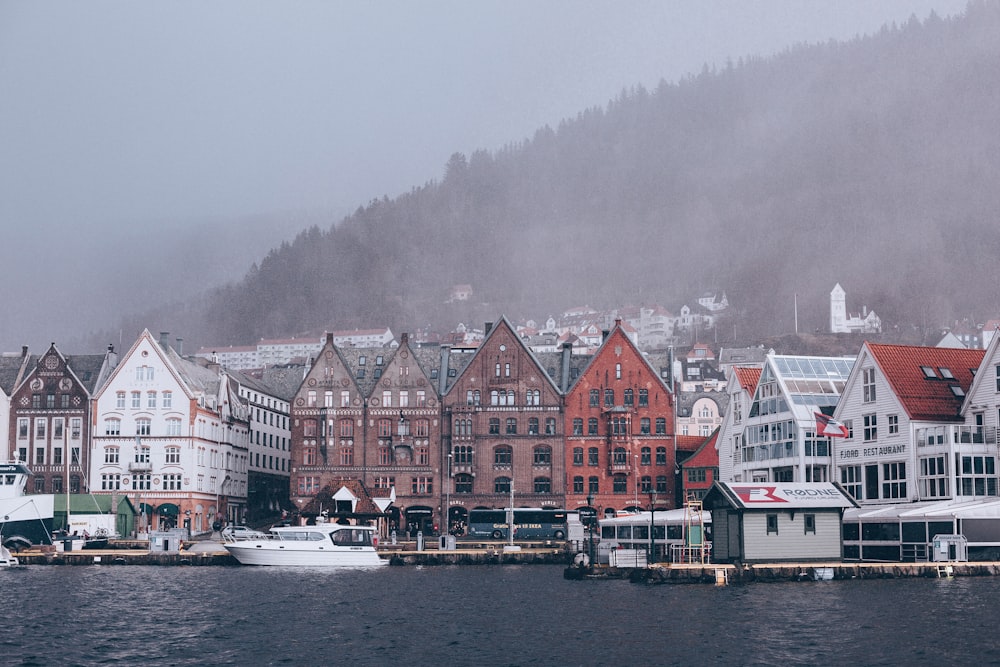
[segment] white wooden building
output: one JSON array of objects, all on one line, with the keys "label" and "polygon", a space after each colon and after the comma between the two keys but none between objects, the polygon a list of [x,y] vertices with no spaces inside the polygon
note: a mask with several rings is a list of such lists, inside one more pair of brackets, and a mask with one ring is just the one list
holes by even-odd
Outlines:
[{"label": "white wooden building", "polygon": [[717,562],[827,562],[842,560],[842,520],[844,511],[858,504],[836,483],[791,483],[745,484],[716,482],[704,499],[704,508],[711,511],[713,530],[713,560]]}]

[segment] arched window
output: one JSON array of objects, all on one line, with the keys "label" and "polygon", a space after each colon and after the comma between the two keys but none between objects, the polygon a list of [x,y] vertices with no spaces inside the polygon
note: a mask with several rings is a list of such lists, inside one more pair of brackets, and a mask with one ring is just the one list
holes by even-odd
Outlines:
[{"label": "arched window", "polygon": [[304,419],[303,422],[303,437],[316,437],[317,433],[317,421],[314,419]]},{"label": "arched window", "polygon": [[166,420],[167,432],[167,436],[180,436],[182,433],[182,420],[178,418],[170,418]]},{"label": "arched window", "polygon": [[613,455],[613,465],[626,465],[628,462],[628,457],[626,449],[622,447],[614,448]]},{"label": "arched window", "polygon": [[509,477],[501,476],[494,479],[494,493],[501,494],[509,494],[511,487],[511,480]]},{"label": "arched window", "polygon": [[584,493],[584,480],[583,476],[574,476],[573,481],[573,493],[578,494]]},{"label": "arched window", "polygon": [[383,418],[378,420],[378,437],[383,438],[392,436],[392,420],[387,418]]},{"label": "arched window", "polygon": [[651,464],[651,448],[647,447],[642,447],[640,451],[641,451],[641,465],[647,466]]},{"label": "arched window", "polygon": [[137,418],[136,421],[136,434],[140,436],[146,436],[150,435],[151,431],[151,420],[147,418]]},{"label": "arched window", "polygon": [[632,406],[634,403],[634,396],[633,389],[629,388],[624,390],[624,394],[623,401],[625,406]]},{"label": "arched window", "polygon": [[667,451],[665,447],[658,447],[656,450],[656,457],[655,459],[656,465],[666,465],[667,461]]},{"label": "arched window", "polygon": [[453,450],[453,460],[454,464],[465,465],[473,465],[473,448],[470,446],[456,446]]},{"label": "arched window", "polygon": [[534,492],[537,494],[546,494],[551,493],[551,480],[547,477],[536,477],[534,480]]},{"label": "arched window", "polygon": [[547,466],[551,465],[552,453],[551,447],[547,446],[538,446],[533,449],[533,464]]},{"label": "arched window", "polygon": [[345,438],[353,437],[354,433],[354,420],[349,418],[339,420],[339,433],[340,437]]},{"label": "arched window", "polygon": [[651,493],[653,489],[652,488],[652,480],[651,476],[646,475],[641,477],[640,482],[640,493]]},{"label": "arched window", "polygon": [[583,422],[582,418],[574,418],[572,424],[572,435],[583,435]]}]

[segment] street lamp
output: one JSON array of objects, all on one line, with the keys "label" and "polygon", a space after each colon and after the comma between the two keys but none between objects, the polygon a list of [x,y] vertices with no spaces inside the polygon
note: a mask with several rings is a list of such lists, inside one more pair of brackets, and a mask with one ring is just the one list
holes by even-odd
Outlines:
[{"label": "street lamp", "polygon": [[651,490],[649,495],[650,499],[650,507],[651,517],[649,551],[647,563],[652,563],[655,556],[655,544],[654,540],[655,524],[655,513],[656,491]]},{"label": "street lamp", "polygon": [[634,504],[636,513],[640,508],[638,501],[638,497],[640,480],[639,473],[639,454],[634,455],[635,463],[634,473],[635,477],[635,493]]},{"label": "street lamp", "polygon": [[450,516],[450,490],[452,475],[451,476],[452,466],[452,454],[448,452],[447,459],[447,475],[445,483],[446,485],[446,492],[445,515],[444,523],[446,534],[451,535]]},{"label": "street lamp", "polygon": [[589,528],[588,555],[589,563],[592,568],[595,565],[594,560],[594,524],[596,521],[596,510],[594,507],[594,497],[592,492],[588,494],[587,499],[588,506],[591,511],[589,518]]}]

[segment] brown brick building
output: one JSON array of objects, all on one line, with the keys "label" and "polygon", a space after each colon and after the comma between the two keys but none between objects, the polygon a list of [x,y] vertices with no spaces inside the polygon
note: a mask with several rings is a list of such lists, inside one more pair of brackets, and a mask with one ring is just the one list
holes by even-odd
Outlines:
[{"label": "brown brick building", "polygon": [[672,508],[675,504],[674,399],[666,385],[621,328],[619,320],[609,333],[589,364],[565,396],[565,463],[567,483],[565,507],[570,510],[588,507],[588,496],[593,498],[592,508],[602,514],[635,507],[648,508],[654,493],[657,508]]},{"label": "brown brick building", "polygon": [[87,355],[65,356],[52,344],[44,354],[26,360],[25,371],[11,394],[11,407],[8,456],[26,462],[34,475],[26,491],[30,493],[64,493],[67,489],[71,493],[87,493],[92,405],[92,397],[105,381],[117,362],[117,355],[110,346],[105,355]]},{"label": "brown brick building", "polygon": [[435,354],[411,349],[405,333],[398,348],[337,348],[330,333],[291,404],[291,500],[301,509],[329,483],[342,480],[358,480],[378,495],[395,487],[396,501],[391,511],[390,525],[401,530],[422,530],[429,535],[440,520],[440,486],[442,479],[441,419],[438,393],[428,365],[439,359]]}]

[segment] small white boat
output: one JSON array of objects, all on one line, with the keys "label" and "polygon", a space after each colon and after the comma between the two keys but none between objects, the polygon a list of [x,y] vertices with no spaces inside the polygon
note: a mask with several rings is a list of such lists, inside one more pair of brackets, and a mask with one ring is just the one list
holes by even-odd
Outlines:
[{"label": "small white boat", "polygon": [[330,523],[321,523],[316,525],[275,527],[263,538],[239,539],[227,537],[224,546],[242,565],[345,567],[375,567],[385,564],[376,551],[377,537],[376,528],[369,526],[343,525]]},{"label": "small white boat", "polygon": [[16,566],[20,563],[17,558],[13,556],[7,548],[0,545],[0,568]]}]

